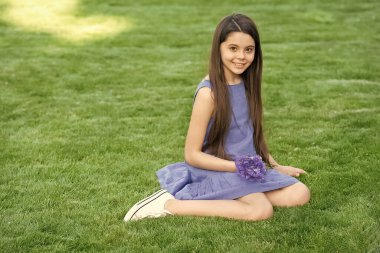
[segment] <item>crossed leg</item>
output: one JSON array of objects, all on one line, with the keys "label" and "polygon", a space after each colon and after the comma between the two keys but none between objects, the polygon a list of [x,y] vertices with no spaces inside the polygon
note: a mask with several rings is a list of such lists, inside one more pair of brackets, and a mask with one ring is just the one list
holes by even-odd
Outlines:
[{"label": "crossed leg", "polygon": [[[273,206],[285,207],[300,206],[305,204],[309,201],[310,197],[310,191],[303,183],[299,182],[290,186],[275,190],[263,193],[268,200],[271,204]],[[249,204],[255,205],[256,194],[250,194],[240,198],[237,200],[243,201]]]},{"label": "crossed leg", "polygon": [[250,203],[238,200],[180,200],[172,199],[167,201],[164,208],[175,215],[188,216],[213,216],[245,220],[260,220],[268,218],[272,215],[273,209],[271,204],[266,197],[264,193],[254,193],[254,197],[250,197]]},{"label": "crossed leg", "polygon": [[276,190],[265,192],[265,194],[268,199],[272,204],[274,206],[284,207],[301,206],[309,202],[310,198],[310,191],[307,186],[300,182],[299,182],[290,186]]},{"label": "crossed leg", "polygon": [[255,193],[244,196],[235,200],[175,200],[177,199],[168,200],[164,208],[175,215],[190,216],[215,216],[235,219],[248,220],[262,220],[270,218],[273,214],[273,206],[284,206],[288,207],[306,204],[309,200],[310,196],[310,191],[304,184],[299,183],[277,190],[263,193]]}]

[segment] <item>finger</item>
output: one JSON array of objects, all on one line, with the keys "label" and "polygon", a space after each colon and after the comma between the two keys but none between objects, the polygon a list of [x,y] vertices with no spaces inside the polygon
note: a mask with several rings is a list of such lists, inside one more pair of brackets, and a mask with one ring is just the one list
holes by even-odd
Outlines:
[{"label": "finger", "polygon": [[303,173],[301,174],[306,173],[307,175],[306,171],[305,171],[302,169],[296,168],[296,172],[299,173]]}]

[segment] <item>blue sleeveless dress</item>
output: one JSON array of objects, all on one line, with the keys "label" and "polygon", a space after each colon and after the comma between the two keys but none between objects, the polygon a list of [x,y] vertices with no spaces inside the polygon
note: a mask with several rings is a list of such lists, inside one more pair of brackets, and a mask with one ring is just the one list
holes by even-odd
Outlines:
[{"label": "blue sleeveless dress", "polygon": [[[173,163],[155,172],[162,188],[165,189],[173,195],[176,199],[187,200],[229,200],[238,198],[252,193],[265,192],[285,187],[299,182],[296,178],[280,173],[273,169],[268,169],[263,181],[248,181],[243,179],[233,172],[224,172],[208,170],[194,167],[185,162]],[[249,109],[246,97],[244,83],[233,85],[229,85],[229,92],[232,110],[232,114],[230,126],[226,137],[225,148],[226,152],[233,159],[238,156],[245,155],[253,156],[256,152],[253,143],[253,130],[249,113]],[[194,99],[200,89],[206,87],[211,88],[211,83],[207,80],[203,80],[198,86],[194,96]],[[210,119],[206,133],[204,144],[205,144],[212,122]]]}]

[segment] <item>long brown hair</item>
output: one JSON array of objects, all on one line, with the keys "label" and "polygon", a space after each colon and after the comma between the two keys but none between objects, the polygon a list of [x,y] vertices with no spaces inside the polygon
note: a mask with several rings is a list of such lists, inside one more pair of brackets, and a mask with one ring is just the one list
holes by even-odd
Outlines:
[{"label": "long brown hair", "polygon": [[255,53],[253,62],[241,75],[244,82],[247,99],[251,118],[254,130],[254,147],[258,155],[262,156],[263,160],[269,164],[269,157],[268,148],[265,141],[262,124],[263,112],[261,93],[261,86],[263,58],[261,48],[259,34],[255,23],[248,17],[242,14],[233,14],[222,19],[216,28],[213,39],[209,68],[209,76],[213,93],[214,105],[213,122],[208,135],[204,149],[220,158],[231,160],[224,148],[225,144],[225,138],[231,119],[231,107],[229,97],[227,82],[225,78],[223,64],[221,59],[220,44],[225,41],[231,32],[242,32],[251,36],[255,43]]}]

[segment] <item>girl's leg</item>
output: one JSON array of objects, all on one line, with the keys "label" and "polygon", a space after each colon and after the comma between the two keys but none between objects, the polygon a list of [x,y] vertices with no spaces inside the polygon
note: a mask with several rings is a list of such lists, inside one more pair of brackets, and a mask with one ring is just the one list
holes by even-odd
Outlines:
[{"label": "girl's leg", "polygon": [[264,193],[257,193],[253,194],[250,194],[250,201],[246,202],[244,197],[234,200],[180,200],[172,199],[167,201],[164,208],[175,215],[188,216],[215,216],[235,219],[248,220],[261,220],[266,219],[272,216],[273,209],[271,204]]},{"label": "girl's leg", "polygon": [[305,204],[309,202],[310,196],[310,191],[307,186],[300,182],[297,183],[292,185],[284,188],[267,192],[265,192],[265,194],[268,199],[272,204],[274,206],[288,207],[295,206],[300,206]]}]

